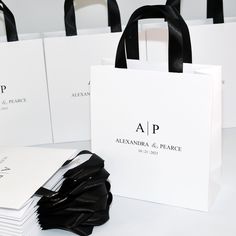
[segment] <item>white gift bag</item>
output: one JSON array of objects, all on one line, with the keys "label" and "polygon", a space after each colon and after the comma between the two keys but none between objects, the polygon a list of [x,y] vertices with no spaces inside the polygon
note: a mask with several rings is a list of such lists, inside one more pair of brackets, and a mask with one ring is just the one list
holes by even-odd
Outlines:
[{"label": "white gift bag", "polygon": [[36,40],[18,41],[18,37],[15,22],[14,16],[2,1],[0,1],[0,10],[2,10],[4,14],[8,42],[0,42],[0,66],[1,64],[0,78],[0,145],[34,145],[39,144],[52,143],[52,139],[50,117],[49,104],[47,90],[47,85],[43,47],[43,43],[41,39]]},{"label": "white gift bag", "polygon": [[[46,189],[54,191],[61,187],[64,179],[63,174],[77,162],[78,164],[78,158],[74,161],[73,161],[78,154],[78,151],[65,149],[56,149],[24,147],[13,148],[7,147],[0,147],[0,190],[1,194],[0,201],[0,236],[36,236],[42,234],[42,228],[40,224],[38,208],[38,203]],[[69,163],[66,168],[64,163]],[[61,168],[63,164],[65,168]]]},{"label": "white gift bag", "polygon": [[[223,127],[226,128],[236,127],[236,108],[235,104],[236,98],[236,81],[234,77],[235,59],[234,59],[236,51],[235,43],[236,37],[236,21],[233,17],[229,19],[225,18],[225,24],[207,24],[193,25],[189,27],[191,36],[193,57],[193,62],[196,63],[207,64],[222,65],[223,81]],[[162,28],[153,28],[147,30],[147,56],[149,61],[155,61],[166,60],[168,56],[167,52],[168,48],[167,43],[168,39],[167,30]],[[223,10],[222,5],[216,6],[213,10],[210,6],[211,1],[209,0],[208,4],[208,17],[213,17],[215,23],[222,23],[224,19],[223,16]],[[156,51],[161,51],[162,58],[157,56]],[[215,5],[218,1],[214,2]]]},{"label": "white gift bag", "polygon": [[[214,66],[183,64],[185,58],[183,48],[189,48],[190,43],[186,37],[182,40],[181,35],[183,31],[172,14],[176,13],[174,9],[168,6],[147,6],[139,9],[133,14],[120,40],[116,57],[116,66],[104,65],[92,67],[91,76],[91,116],[92,150],[104,157],[108,169],[111,173],[112,190],[115,195],[173,205],[186,208],[207,211],[215,198],[219,187],[219,177],[221,162],[221,66]],[[129,61],[127,70],[124,46],[125,38],[129,32],[129,28],[136,20],[153,17],[165,17],[172,26],[170,30],[170,53],[169,68],[171,72],[167,70],[165,65],[155,64],[150,64],[146,62]],[[186,53],[191,55],[191,51]]]},{"label": "white gift bag", "polygon": [[[69,142],[85,140],[90,140],[90,66],[96,64],[101,64],[102,58],[107,58],[114,57],[118,41],[121,35],[121,28],[120,15],[117,3],[113,0],[108,0],[108,15],[110,27],[102,29],[84,29],[77,32],[76,28],[73,1],[65,0],[65,19],[66,33],[67,37],[58,37],[62,33],[56,33],[57,37],[49,37],[54,34],[47,34],[44,41],[49,89],[52,117],[53,134],[55,143],[65,142]],[[143,47],[146,46],[146,38],[143,41]],[[146,47],[144,52],[146,57]]]}]

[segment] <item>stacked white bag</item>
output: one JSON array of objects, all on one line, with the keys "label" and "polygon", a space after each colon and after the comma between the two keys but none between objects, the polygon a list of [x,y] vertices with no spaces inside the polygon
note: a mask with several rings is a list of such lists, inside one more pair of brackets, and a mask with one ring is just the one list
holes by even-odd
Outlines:
[{"label": "stacked white bag", "polygon": [[0,148],[0,193],[1,191],[0,200],[0,235],[9,236],[26,236],[37,235],[41,232],[41,228],[38,222],[37,204],[40,199],[41,198],[33,194],[42,186],[50,190],[56,191],[61,186],[63,179],[63,175],[68,169],[73,167],[76,162],[71,163],[68,167],[60,168],[67,160],[76,156],[77,150],[46,149],[40,148]]}]

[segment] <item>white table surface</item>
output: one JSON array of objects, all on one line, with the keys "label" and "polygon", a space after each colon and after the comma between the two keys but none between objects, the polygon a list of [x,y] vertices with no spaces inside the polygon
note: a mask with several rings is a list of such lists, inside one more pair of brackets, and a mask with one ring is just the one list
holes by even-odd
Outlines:
[{"label": "white table surface", "polygon": [[[178,208],[174,207],[129,199],[119,197],[115,197],[110,212],[110,221],[104,225],[94,229],[93,236],[119,236],[123,235],[148,236],[236,236],[236,129],[229,129],[224,130],[223,153],[223,165],[222,188],[215,203],[211,209],[210,212],[206,213]],[[40,236],[74,236],[75,234],[59,230],[50,230],[42,232]],[[67,145],[71,147],[75,146],[79,148],[85,149],[89,148],[89,143],[83,142],[85,143]]]}]

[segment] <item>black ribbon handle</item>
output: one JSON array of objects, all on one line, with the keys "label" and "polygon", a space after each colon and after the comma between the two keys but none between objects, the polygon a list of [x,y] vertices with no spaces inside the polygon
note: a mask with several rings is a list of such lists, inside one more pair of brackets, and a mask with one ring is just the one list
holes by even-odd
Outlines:
[{"label": "black ribbon handle", "polygon": [[[138,60],[139,58],[139,46],[138,39],[139,41],[138,34],[138,22],[135,22],[132,26],[129,31],[129,35],[126,38],[126,48],[127,58],[129,59],[133,59]],[[179,22],[181,25],[181,30],[183,35],[184,47],[183,57],[184,63],[192,63],[192,50],[190,36],[188,28],[184,20],[177,9],[175,12],[174,18],[179,18]]]},{"label": "black ribbon handle", "polygon": [[166,3],[166,5],[169,5],[176,8],[178,10],[179,14],[181,9],[180,2],[182,0],[167,0]]},{"label": "black ribbon handle", "polygon": [[[65,24],[66,36],[73,36],[77,35],[76,19],[75,12],[74,4],[74,0],[65,0],[64,7],[64,16]],[[111,28],[111,32],[122,32],[121,19],[119,8],[116,0],[107,0],[108,12],[108,26],[112,27]]]},{"label": "black ribbon handle", "polygon": [[18,36],[16,24],[15,19],[13,14],[10,10],[5,4],[2,0],[0,0],[0,11],[2,11],[4,16],[5,25],[6,31],[7,41],[10,42],[14,41],[18,41]]},{"label": "black ribbon handle", "polygon": [[[207,0],[207,18],[213,18],[214,25],[215,24],[220,23],[224,23],[224,15],[223,0]],[[180,10],[181,0],[167,0],[166,5],[169,5],[175,7],[180,13]]]},{"label": "black ribbon handle", "polygon": [[[176,10],[170,6],[162,5],[158,5],[154,6],[145,6],[138,9],[133,13],[123,33],[117,48],[115,68],[127,68],[126,54],[125,49],[126,38],[130,37],[130,31],[138,21],[142,19],[157,18],[165,18],[168,23],[169,33],[169,71],[172,72],[183,73],[183,63],[188,61],[190,64],[192,61],[191,45],[190,38],[188,28],[184,20],[180,21],[179,14]],[[184,38],[183,34],[184,35],[188,35],[188,37]],[[188,47],[187,51],[184,47]]]},{"label": "black ribbon handle", "polygon": [[207,5],[207,18],[213,18],[213,20],[214,24],[220,23],[224,23],[224,15],[223,0],[208,0]]}]

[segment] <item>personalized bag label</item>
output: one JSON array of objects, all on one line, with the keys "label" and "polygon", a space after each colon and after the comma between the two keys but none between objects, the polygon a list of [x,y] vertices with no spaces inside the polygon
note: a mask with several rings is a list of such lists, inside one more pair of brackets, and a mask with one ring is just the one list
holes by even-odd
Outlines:
[{"label": "personalized bag label", "polygon": [[7,162],[8,156],[3,156],[2,158],[1,156],[0,163],[0,181],[5,177],[11,173],[11,168],[5,165],[6,160]]},{"label": "personalized bag label", "polygon": [[0,88],[0,111],[8,110],[12,108],[13,108],[18,105],[22,105],[27,102],[28,99],[27,98],[23,96],[19,96],[9,95],[8,90],[9,92],[9,87],[6,85],[1,85]]},{"label": "personalized bag label", "polygon": [[0,85],[0,93],[3,94],[4,94],[4,93],[7,88],[7,86],[5,85]]},{"label": "personalized bag label", "polygon": [[[135,133],[140,135],[138,139],[133,139],[129,137],[116,138],[115,143],[121,145],[128,145],[133,146],[135,147],[137,152],[140,153],[153,155],[157,156],[163,151],[182,152],[182,146],[178,146],[168,143],[153,141],[154,136],[157,136],[160,130],[160,126],[155,123],[153,123],[148,121],[146,122],[138,123],[136,127]],[[151,140],[147,138],[151,136]]]}]

